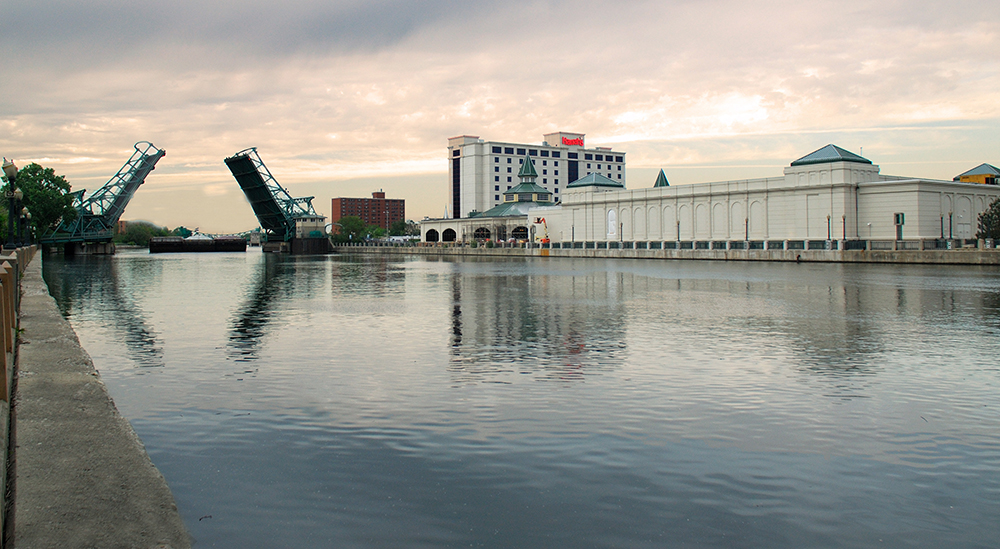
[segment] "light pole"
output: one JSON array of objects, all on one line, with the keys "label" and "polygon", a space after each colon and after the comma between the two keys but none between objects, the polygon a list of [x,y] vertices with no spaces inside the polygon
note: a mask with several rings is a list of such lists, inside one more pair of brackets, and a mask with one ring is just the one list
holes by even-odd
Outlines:
[{"label": "light pole", "polygon": [[27,244],[26,230],[27,228],[27,220],[30,214],[30,213],[27,207],[23,207],[20,212],[20,221],[19,226],[18,243],[20,247]]},{"label": "light pole", "polygon": [[8,213],[8,224],[7,241],[4,248],[16,248],[14,236],[14,219],[16,215],[16,207],[15,200],[20,200],[20,190],[16,190],[16,179],[18,170],[15,164],[11,161],[4,158],[2,169],[4,174],[8,180],[8,188],[5,194],[8,201],[9,210]]}]

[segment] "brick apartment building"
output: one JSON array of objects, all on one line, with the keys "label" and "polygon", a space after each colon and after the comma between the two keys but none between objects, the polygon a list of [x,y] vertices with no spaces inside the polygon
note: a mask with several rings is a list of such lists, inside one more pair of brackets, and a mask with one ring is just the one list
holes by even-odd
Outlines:
[{"label": "brick apartment building", "polygon": [[405,199],[386,199],[384,191],[372,192],[372,198],[332,198],[331,221],[337,223],[342,218],[348,216],[355,216],[361,218],[365,223],[378,226],[388,230],[391,224],[397,221],[405,220]]}]

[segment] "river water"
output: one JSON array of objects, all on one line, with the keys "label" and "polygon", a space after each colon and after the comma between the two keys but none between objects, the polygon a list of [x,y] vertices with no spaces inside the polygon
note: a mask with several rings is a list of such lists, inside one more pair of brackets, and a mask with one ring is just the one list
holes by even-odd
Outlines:
[{"label": "river water", "polygon": [[917,546],[995,547],[1000,537],[1000,274],[997,268],[534,258],[474,259],[362,256],[287,257],[251,251],[237,254],[157,254],[121,250],[116,257],[44,257],[44,275],[60,309],[74,327],[124,416],[129,419],[171,488],[197,547],[904,547]]}]

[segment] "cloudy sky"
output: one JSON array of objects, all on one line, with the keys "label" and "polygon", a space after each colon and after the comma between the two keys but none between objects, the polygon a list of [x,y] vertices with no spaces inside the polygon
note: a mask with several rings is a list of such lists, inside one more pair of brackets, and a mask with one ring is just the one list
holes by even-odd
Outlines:
[{"label": "cloudy sky", "polygon": [[539,144],[543,133],[561,130],[586,133],[588,146],[612,146],[627,153],[628,187],[650,187],[661,167],[672,184],[779,175],[791,161],[830,143],[861,153],[890,174],[948,179],[983,162],[1000,164],[1000,4],[994,0],[786,2],[644,0],[610,2],[576,1],[312,0],[4,0],[0,7],[0,153],[22,165],[34,160],[66,176],[76,189],[97,190],[123,165],[136,141],[149,141],[168,152],[132,200],[123,217],[223,233],[256,227],[255,217],[222,159],[253,145],[277,179],[294,196],[314,195],[317,211],[328,216],[333,196],[365,197],[376,189],[406,200],[407,218],[441,217],[447,203],[446,138],[467,133],[488,139]]}]

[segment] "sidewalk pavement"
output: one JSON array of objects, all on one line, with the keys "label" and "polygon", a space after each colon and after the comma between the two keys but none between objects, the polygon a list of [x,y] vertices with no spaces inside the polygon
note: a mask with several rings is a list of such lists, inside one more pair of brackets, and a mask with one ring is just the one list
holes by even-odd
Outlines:
[{"label": "sidewalk pavement", "polygon": [[28,266],[23,279],[20,324],[22,330],[18,364],[16,477],[15,540],[16,549],[92,547],[127,548],[188,548],[192,544],[166,482],[154,465],[128,421],[119,414],[91,360],[68,323],[62,318],[41,277],[42,256],[40,252]]}]

